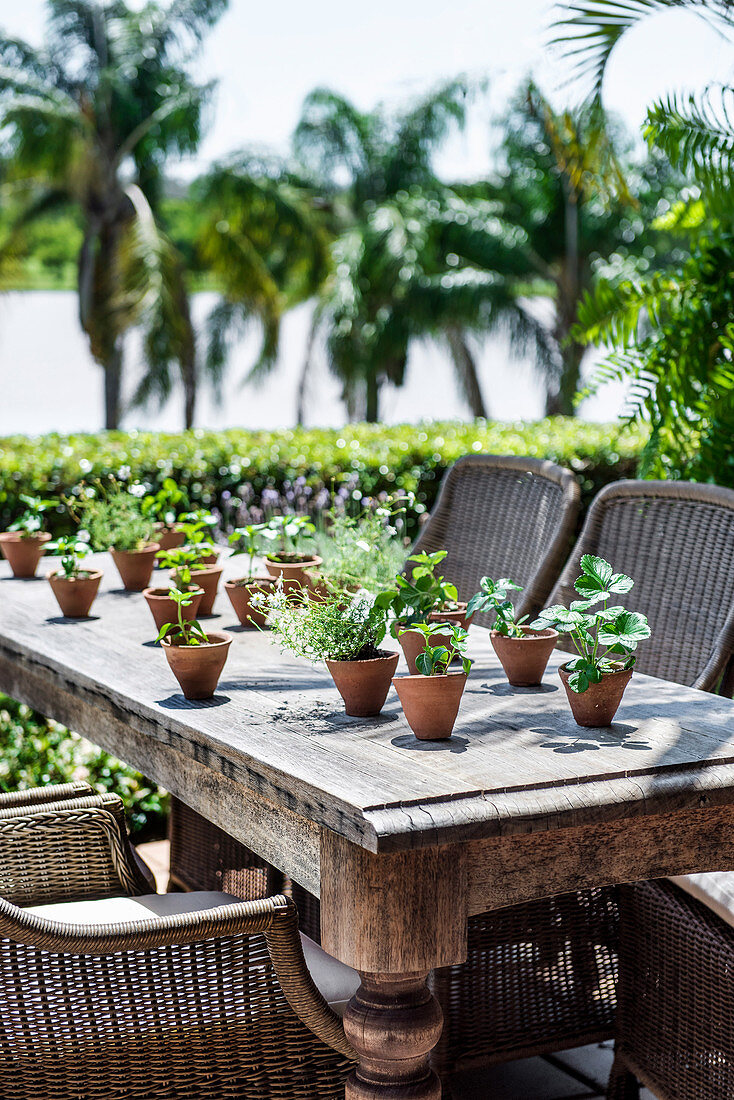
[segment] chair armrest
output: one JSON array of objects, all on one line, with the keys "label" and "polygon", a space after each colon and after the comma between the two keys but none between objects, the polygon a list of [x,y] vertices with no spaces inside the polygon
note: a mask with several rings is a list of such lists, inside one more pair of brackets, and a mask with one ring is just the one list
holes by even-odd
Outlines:
[{"label": "chair armrest", "polygon": [[94,790],[88,783],[81,781],[65,784],[56,784],[16,791],[0,793],[0,810],[7,808],[19,806],[32,806],[59,802],[95,794]]}]

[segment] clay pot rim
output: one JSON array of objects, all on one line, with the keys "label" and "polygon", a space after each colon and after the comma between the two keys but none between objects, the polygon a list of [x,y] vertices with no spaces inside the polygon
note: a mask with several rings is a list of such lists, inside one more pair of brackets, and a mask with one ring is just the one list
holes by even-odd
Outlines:
[{"label": "clay pot rim", "polygon": [[[206,565],[200,568],[189,567],[193,579],[196,575],[218,573],[220,575],[224,568],[224,565],[209,564],[211,565]],[[169,571],[171,576],[172,575],[177,572],[177,567]]]},{"label": "clay pot rim", "polygon": [[532,643],[540,641],[546,641],[552,638],[556,639],[560,636],[554,628],[535,629],[530,627],[520,626],[524,636],[521,638],[507,636],[494,629],[490,630],[490,638],[500,638],[505,641],[514,643],[519,642],[528,642]]},{"label": "clay pot rim", "polygon": [[198,651],[208,651],[225,646],[229,646],[233,640],[233,635],[223,631],[206,632],[209,639],[216,639],[206,643],[202,643],[196,646],[184,646],[176,644],[166,637],[161,640],[161,646],[167,649],[173,649],[177,650],[182,649],[193,652]]},{"label": "clay pot rim", "polygon": [[49,582],[52,578],[63,582],[72,583],[81,581],[85,582],[99,578],[101,579],[103,575],[102,570],[92,570],[86,571],[88,575],[81,577],[67,577],[59,570],[51,570],[45,575]]},{"label": "clay pot rim", "polygon": [[183,522],[179,520],[174,521],[171,525],[159,520],[154,522],[154,528],[168,533],[176,531],[183,528],[185,526]]},{"label": "clay pot rim", "polygon": [[111,554],[116,554],[139,555],[158,552],[160,549],[160,544],[154,541],[151,541],[139,549],[129,550],[119,550],[114,547],[109,548]]},{"label": "clay pot rim", "polygon": [[363,667],[389,661],[393,659],[399,659],[400,655],[394,651],[378,650],[381,655],[378,657],[363,659],[353,659],[345,660],[326,658],[324,660],[327,666],[335,665],[339,666],[352,665]]},{"label": "clay pot rim", "polygon": [[[613,677],[622,674],[631,674],[634,672],[634,668],[620,668],[609,671],[602,671],[602,677]],[[568,661],[558,668],[559,675],[563,674],[567,677],[573,674],[573,670],[567,667]],[[588,690],[598,685],[591,683]]]},{"label": "clay pot rim", "polygon": [[225,588],[243,588],[248,585],[259,584],[264,584],[268,586],[274,587],[277,583],[276,579],[268,576],[245,576],[240,578],[231,578],[225,581]]},{"label": "clay pot rim", "polygon": [[300,560],[283,561],[276,555],[267,554],[265,560],[275,565],[286,566],[290,566],[302,568],[313,568],[317,567],[323,563],[323,559],[317,555],[311,557],[305,556],[299,556]]},{"label": "clay pot rim", "polygon": [[[143,590],[143,596],[149,599],[171,599],[170,593],[171,589],[166,589],[162,587],[155,587],[151,586]],[[192,595],[203,594],[203,589],[197,586],[193,589],[189,589],[187,594]]]},{"label": "clay pot rim", "polygon": [[457,601],[457,604],[456,608],[450,609],[435,609],[429,613],[431,615],[460,615],[465,613],[468,606],[468,602]]},{"label": "clay pot rim", "polygon": [[468,679],[468,673],[457,671],[436,675],[425,676],[421,674],[406,674],[399,676],[393,677],[393,684],[397,681],[445,681],[450,679],[463,678],[464,680]]},{"label": "clay pot rim", "polygon": [[51,540],[52,536],[50,532],[44,531],[35,532],[29,535],[24,535],[18,531],[5,531],[0,533],[0,540],[11,542],[23,542],[27,543],[40,541],[44,543]]}]

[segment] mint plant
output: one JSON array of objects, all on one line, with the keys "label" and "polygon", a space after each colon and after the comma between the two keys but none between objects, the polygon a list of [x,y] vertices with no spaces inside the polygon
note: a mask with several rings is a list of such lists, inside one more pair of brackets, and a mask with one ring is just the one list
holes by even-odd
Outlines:
[{"label": "mint plant", "polygon": [[20,493],[19,499],[26,507],[20,518],[9,526],[8,530],[18,532],[21,538],[31,538],[43,531],[43,514],[58,502]]},{"label": "mint plant", "polygon": [[174,588],[169,592],[170,598],[177,604],[177,622],[163,624],[155,641],[159,642],[166,638],[170,641],[176,640],[177,645],[191,647],[209,644],[209,639],[197,620],[186,621],[183,617],[183,608],[189,606],[192,601],[191,593]]},{"label": "mint plant", "polygon": [[277,544],[277,548],[267,554],[270,560],[285,562],[297,562],[306,560],[306,556],[300,552],[303,541],[313,539],[316,528],[307,516],[285,515],[272,517],[262,528],[262,536],[269,541]]},{"label": "mint plant", "polygon": [[250,524],[236,529],[229,535],[229,541],[233,547],[232,556],[247,555],[248,559],[248,568],[247,579],[252,579],[254,575],[254,560],[260,549],[265,524]]},{"label": "mint plant", "polygon": [[391,610],[396,618],[391,631],[396,638],[400,630],[426,621],[433,611],[456,610],[458,606],[458,594],[455,586],[436,573],[437,568],[447,555],[445,549],[432,553],[420,552],[409,557],[408,561],[414,565],[410,578],[399,572],[395,579],[395,586],[380,593],[377,598],[378,606]]},{"label": "mint plant", "polygon": [[[418,624],[411,628],[421,633],[425,640],[425,647],[416,658],[416,667],[420,675],[429,676],[447,674],[449,666],[456,656],[461,656],[462,669],[465,674],[469,673],[472,663],[471,659],[466,656],[466,648],[468,640],[468,632],[455,623],[443,624]],[[446,639],[446,644],[431,645],[429,640],[439,634]]]},{"label": "mint plant", "polygon": [[573,585],[582,598],[571,603],[570,609],[558,604],[543,610],[532,626],[537,629],[551,627],[570,636],[579,655],[567,663],[566,668],[570,671],[569,686],[575,693],[582,694],[593,684],[599,683],[605,674],[633,667],[636,660],[635,651],[639,642],[649,638],[651,633],[646,616],[640,613],[627,611],[622,605],[607,606],[613,595],[624,595],[632,589],[634,582],[630,577],[613,571],[613,567],[602,558],[587,554],[581,557],[581,575]]},{"label": "mint plant", "polygon": [[48,548],[54,556],[60,557],[60,564],[65,578],[70,580],[88,576],[90,572],[82,568],[81,561],[90,551],[89,545],[70,537],[62,537],[48,545]]},{"label": "mint plant", "polygon": [[494,613],[496,617],[493,629],[498,633],[506,637],[519,638],[524,637],[521,627],[528,617],[516,618],[513,604],[508,594],[512,592],[521,592],[522,588],[506,577],[495,582],[486,576],[481,579],[479,592],[472,596],[467,605],[467,617],[477,613]]}]

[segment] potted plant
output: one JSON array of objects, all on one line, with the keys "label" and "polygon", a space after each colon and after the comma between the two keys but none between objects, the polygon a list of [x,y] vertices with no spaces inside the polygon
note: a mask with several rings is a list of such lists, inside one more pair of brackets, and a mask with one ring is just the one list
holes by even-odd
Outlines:
[{"label": "potted plant", "polygon": [[611,724],[633,672],[637,643],[650,637],[650,628],[644,614],[628,611],[621,605],[607,606],[611,596],[629,593],[634,583],[630,577],[613,571],[613,567],[602,558],[587,554],[581,557],[581,576],[575,581],[575,589],[582,598],[571,603],[570,609],[558,605],[545,609],[532,625],[536,628],[552,627],[561,633],[569,634],[578,653],[577,657],[565,663],[559,671],[576,723],[581,726],[603,727]]},{"label": "potted plant", "polygon": [[316,661],[324,661],[344,702],[347,715],[358,717],[378,716],[384,705],[399,655],[380,648],[387,626],[386,614],[366,592],[361,592],[345,607],[342,594],[327,597],[317,602],[310,600],[306,591],[287,595],[280,580],[275,592],[267,601],[274,637],[284,647],[298,655]]},{"label": "potted plant", "polygon": [[39,563],[51,538],[50,534],[43,530],[43,513],[57,502],[22,494],[19,499],[25,507],[21,517],[9,526],[8,530],[0,534],[0,550],[9,563],[14,576],[18,578],[34,578]]},{"label": "potted plant", "polygon": [[177,616],[177,605],[171,594],[173,587],[188,594],[189,599],[182,612],[184,619],[188,621],[196,620],[204,592],[203,588],[193,580],[191,570],[187,564],[177,564],[176,556],[181,550],[175,549],[167,551],[159,551],[157,557],[161,566],[176,570],[176,584],[171,583],[168,587],[147,587],[143,593],[156,625],[159,630]]},{"label": "potted plant", "polygon": [[[458,594],[455,586],[436,573],[437,568],[448,552],[442,550],[432,553],[420,552],[407,558],[413,566],[410,577],[398,572],[395,578],[395,586],[380,593],[377,598],[379,605],[393,612],[392,634],[400,641],[411,676],[416,674],[416,656],[423,650],[425,640],[422,632],[412,627],[427,623],[445,623],[454,624],[466,630],[470,621],[467,611],[467,605],[458,601]],[[437,631],[432,645],[439,644],[438,639],[444,635]]]},{"label": "potted plant", "polygon": [[509,592],[521,592],[522,588],[506,577],[495,582],[490,577],[483,577],[480,583],[480,591],[469,600],[467,611],[471,616],[475,613],[495,613],[494,627],[490,632],[490,640],[511,685],[521,687],[539,685],[545,672],[550,655],[558,639],[557,631],[548,626],[540,629],[525,625],[527,616],[516,619],[513,603],[509,597]]},{"label": "potted plant", "polygon": [[173,588],[170,595],[177,608],[176,621],[162,624],[157,637],[165,653],[170,667],[179,684],[186,699],[193,700],[210,698],[216,690],[227,656],[232,637],[224,632],[205,632],[196,620],[187,620],[183,613],[185,608],[190,605],[191,593]]},{"label": "potted plant", "polygon": [[[425,623],[416,625],[410,629],[420,634],[423,644],[416,658],[416,674],[394,677],[392,681],[398,694],[407,722],[417,738],[423,740],[442,740],[450,737],[455,723],[467,678],[472,662],[465,654],[468,635],[457,623],[446,623],[436,627]],[[462,671],[449,672],[449,667],[454,659],[461,659]]]},{"label": "potted plant", "polygon": [[171,477],[166,477],[157,492],[146,495],[142,500],[141,507],[143,513],[154,521],[153,535],[162,550],[169,550],[183,545],[186,536],[181,524],[177,523],[178,506],[187,506],[188,502],[185,493]]},{"label": "potted plant", "polygon": [[261,535],[276,546],[267,554],[265,563],[269,574],[275,579],[282,578],[285,593],[292,593],[307,585],[307,572],[318,567],[321,563],[321,558],[312,553],[302,551],[302,543],[313,538],[316,526],[305,516],[273,516],[263,527]]},{"label": "potted plant", "polygon": [[264,524],[250,524],[234,530],[228,538],[233,547],[232,556],[246,555],[248,560],[247,572],[245,576],[225,581],[225,589],[241,626],[264,628],[267,621],[267,612],[263,599],[272,594],[276,583],[272,577],[257,576],[254,572],[254,560],[260,549],[260,542]]},{"label": "potted plant", "polygon": [[396,518],[404,514],[404,507],[398,508],[398,500],[365,507],[356,515],[347,515],[332,511],[320,513],[322,523],[315,536],[315,545],[322,562],[318,570],[308,571],[307,578],[316,596],[326,586],[356,591],[362,587],[375,594],[390,585],[404,564],[405,552],[395,524]]},{"label": "potted plant", "polygon": [[193,546],[186,545],[158,555],[162,567],[171,569],[170,577],[173,588],[184,589],[193,583],[201,591],[198,614],[202,616],[212,615],[223,567],[216,564],[216,557],[213,564],[205,560],[208,555],[202,557],[201,544]]},{"label": "potted plant", "polygon": [[159,545],[152,540],[153,521],[143,514],[140,498],[118,486],[105,489],[101,486],[98,495],[83,497],[73,508],[81,513],[88,531],[93,549],[101,551],[109,549],[126,590],[133,591],[142,591],[149,585]]},{"label": "potted plant", "polygon": [[60,560],[61,570],[52,570],[46,576],[63,615],[68,618],[83,618],[87,617],[97,594],[102,576],[102,571],[85,569],[81,563],[89,552],[89,546],[85,543],[66,536],[47,546]]},{"label": "potted plant", "polygon": [[198,510],[187,513],[181,517],[180,526],[184,534],[183,544],[188,549],[196,552],[198,562],[205,565],[216,565],[219,555],[219,549],[215,544],[214,533],[217,523],[216,517],[207,511]]}]

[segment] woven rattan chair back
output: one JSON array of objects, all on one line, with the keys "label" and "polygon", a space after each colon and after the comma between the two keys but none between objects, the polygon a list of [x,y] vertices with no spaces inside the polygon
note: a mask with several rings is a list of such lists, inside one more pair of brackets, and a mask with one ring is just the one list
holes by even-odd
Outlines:
[{"label": "woven rattan chair back", "polygon": [[[571,472],[550,462],[526,457],[471,455],[459,459],[446,474],[435,507],[415,544],[414,551],[447,550],[447,556],[442,566],[442,573],[457,586],[460,600],[466,601],[478,590],[482,576],[510,577],[525,589],[518,599],[518,611],[523,614],[535,612],[541,608],[557,578],[575,533],[580,496],[578,483]],[[491,626],[490,616],[482,615],[473,620],[480,625]]]},{"label": "woven rattan chair back", "polygon": [[734,491],[714,486],[687,482],[620,481],[604,488],[593,501],[580,536],[549,602],[567,605],[579,597],[572,586],[580,571],[580,557],[586,553],[602,556],[617,570],[631,575],[636,583],[623,600],[626,607],[647,614],[653,634],[640,648],[636,667],[642,672],[688,686],[714,691],[734,650]]}]

